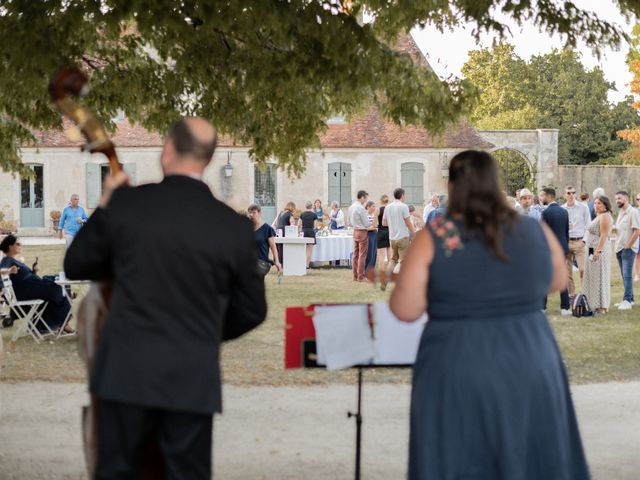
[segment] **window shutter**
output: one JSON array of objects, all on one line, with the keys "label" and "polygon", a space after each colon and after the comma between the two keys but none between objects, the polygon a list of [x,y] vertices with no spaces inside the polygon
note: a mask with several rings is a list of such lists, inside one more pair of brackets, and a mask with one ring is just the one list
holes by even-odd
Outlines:
[{"label": "window shutter", "polygon": [[98,205],[101,194],[101,181],[100,164],[86,163],[86,185],[87,203],[87,207],[94,210]]},{"label": "window shutter", "polygon": [[340,197],[340,206],[350,206],[352,202],[351,201],[351,165],[347,163],[340,163],[341,170]]},{"label": "window shutter", "polygon": [[405,192],[406,204],[422,205],[424,201],[424,164],[417,162],[406,162],[401,165],[401,185]]},{"label": "window shutter", "polygon": [[335,201],[341,204],[340,193],[341,174],[340,169],[340,163],[332,163],[328,165],[328,200],[329,204],[334,201]]}]

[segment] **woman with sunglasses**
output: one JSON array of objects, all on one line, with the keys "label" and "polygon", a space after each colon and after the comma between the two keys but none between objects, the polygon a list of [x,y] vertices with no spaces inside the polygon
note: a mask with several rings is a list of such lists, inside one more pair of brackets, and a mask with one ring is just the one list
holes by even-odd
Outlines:
[{"label": "woman with sunglasses", "polygon": [[[62,292],[61,288],[54,281],[43,279],[35,274],[30,268],[18,259],[22,252],[22,246],[18,238],[14,235],[9,235],[0,242],[0,249],[5,255],[0,262],[0,269],[9,269],[13,272],[10,276],[15,294],[19,301],[40,299],[48,302],[42,316],[45,325],[40,322],[37,326],[40,333],[56,332],[61,328],[71,307],[69,302]],[[73,329],[67,324],[64,328],[64,332],[73,334]]]}]

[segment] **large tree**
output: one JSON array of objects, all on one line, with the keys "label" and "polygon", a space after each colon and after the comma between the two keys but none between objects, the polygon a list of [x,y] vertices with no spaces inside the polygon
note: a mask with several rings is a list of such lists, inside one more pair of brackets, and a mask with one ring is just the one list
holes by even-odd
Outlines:
[{"label": "large tree", "polygon": [[[251,153],[258,162],[275,157],[281,166],[298,173],[304,168],[305,148],[317,146],[328,117],[335,114],[355,115],[371,105],[378,106],[385,117],[397,123],[420,125],[437,134],[468,112],[476,93],[466,80],[441,81],[430,69],[417,67],[408,57],[392,50],[397,37],[417,25],[442,29],[462,23],[475,25],[475,36],[486,30],[502,36],[508,29],[505,19],[533,23],[549,31],[563,34],[569,46],[581,39],[596,49],[602,45],[619,45],[625,37],[618,28],[579,9],[571,1],[537,0],[460,0],[420,2],[377,0],[228,0],[224,1],[166,0],[0,0],[0,167],[7,170],[20,169],[18,145],[37,144],[33,130],[61,128],[61,118],[48,101],[46,89],[49,76],[61,66],[78,65],[91,76],[92,93],[86,101],[108,125],[118,110],[123,110],[129,119],[151,130],[161,131],[182,114],[200,115],[212,120],[220,132],[252,147]],[[621,12],[640,14],[638,0],[616,0]],[[365,7],[375,21],[365,24],[359,21]]]},{"label": "large tree", "polygon": [[559,164],[586,164],[620,154],[629,144],[617,137],[616,132],[625,126],[640,124],[640,118],[632,106],[630,98],[613,105],[608,100],[608,91],[615,86],[605,79],[602,70],[597,67],[589,70],[581,63],[579,54],[571,49],[555,50],[547,54],[534,56],[528,62],[516,55],[512,44],[502,44],[493,48],[472,51],[462,71],[466,78],[480,89],[480,99],[471,116],[472,123],[479,128],[492,129],[555,128],[559,130]]},{"label": "large tree", "polygon": [[[630,85],[631,92],[636,95],[640,95],[640,25],[636,25],[633,30],[633,34],[629,51],[627,55],[627,61],[630,71],[633,75],[633,79]],[[640,126],[625,125],[618,133],[619,137],[627,141],[631,144],[627,150],[622,154],[623,163],[635,165],[640,165]],[[636,102],[630,99],[634,108],[640,109],[640,102]]]}]

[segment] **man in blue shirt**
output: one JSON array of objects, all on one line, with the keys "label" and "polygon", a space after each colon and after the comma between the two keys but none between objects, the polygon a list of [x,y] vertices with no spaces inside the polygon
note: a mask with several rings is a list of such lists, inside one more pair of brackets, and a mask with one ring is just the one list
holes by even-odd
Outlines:
[{"label": "man in blue shirt", "polygon": [[83,208],[79,206],[79,196],[76,194],[72,194],[69,205],[65,207],[61,215],[59,225],[59,230],[58,234],[60,239],[64,236],[66,243],[66,247],[68,248],[81,227],[87,220],[87,216]]}]

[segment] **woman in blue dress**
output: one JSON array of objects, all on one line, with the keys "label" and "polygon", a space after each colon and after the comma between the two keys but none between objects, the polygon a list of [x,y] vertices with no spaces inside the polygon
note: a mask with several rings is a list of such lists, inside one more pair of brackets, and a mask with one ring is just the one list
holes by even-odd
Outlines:
[{"label": "woman in blue dress", "polygon": [[375,202],[370,200],[366,203],[365,207],[371,226],[367,232],[368,242],[368,246],[367,255],[365,261],[365,271],[371,269],[375,269],[377,258],[377,246],[378,224],[378,220],[375,214],[376,210]]},{"label": "woman in blue dress", "polygon": [[313,207],[313,212],[316,216],[317,223],[318,222],[324,222],[325,212],[322,206],[322,203],[320,199],[316,199],[314,202]]},{"label": "woman in blue dress", "polygon": [[[37,275],[26,265],[16,258],[22,253],[22,244],[15,235],[7,235],[0,244],[0,249],[5,255],[0,262],[0,269],[16,267],[17,271],[13,268],[14,273],[10,275],[13,289],[18,300],[33,300],[40,299],[48,302],[42,317],[47,326],[40,323],[36,325],[40,333],[46,333],[50,330],[54,332],[61,328],[69,312],[71,307],[69,302],[62,292],[61,287],[52,281],[43,279]],[[72,333],[73,329],[67,324],[64,328],[65,332]]]},{"label": "woman in blue dress", "polygon": [[417,235],[406,256],[390,304],[395,315],[403,321],[414,321],[426,310],[430,317],[423,333],[414,367],[410,427],[409,478],[432,480],[472,479],[477,480],[581,480],[589,477],[563,362],[548,321],[542,310],[545,295],[565,288],[567,278],[562,249],[549,229],[530,218],[517,215],[501,194],[495,160],[487,152],[468,151],[457,154],[451,161],[449,173],[449,202],[446,216],[435,220]]}]

